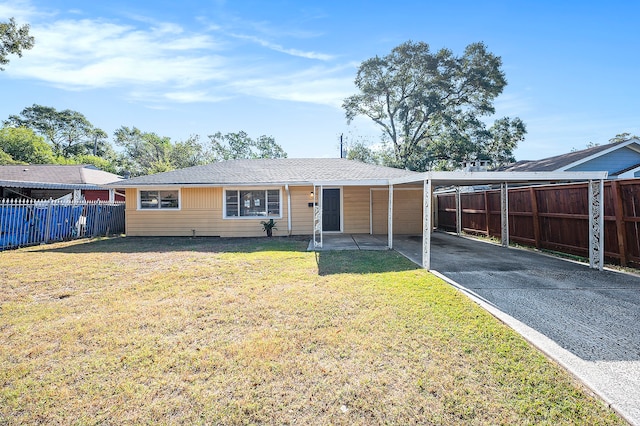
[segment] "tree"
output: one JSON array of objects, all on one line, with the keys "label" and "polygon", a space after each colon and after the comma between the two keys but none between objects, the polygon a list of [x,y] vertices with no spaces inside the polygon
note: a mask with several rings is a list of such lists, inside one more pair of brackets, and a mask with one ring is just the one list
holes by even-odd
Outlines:
[{"label": "tree", "polygon": [[1,149],[0,150],[0,166],[4,166],[14,164],[20,164],[20,161],[16,161],[8,154]]},{"label": "tree", "polygon": [[34,37],[29,35],[30,26],[28,24],[18,27],[13,17],[7,22],[0,22],[0,71],[4,71],[3,66],[8,64],[9,62],[8,56],[12,54],[18,55],[18,57],[22,57],[23,50],[28,50],[32,48],[35,41]]},{"label": "tree", "polygon": [[257,138],[255,142],[255,147],[257,151],[257,158],[286,158],[287,154],[280,145],[278,145],[273,137],[263,135]]},{"label": "tree", "polygon": [[192,135],[187,140],[175,143],[172,148],[169,154],[169,159],[170,163],[174,168],[178,169],[205,164],[210,161],[210,154],[205,151],[204,147],[200,144],[198,135]]},{"label": "tree", "polygon": [[26,108],[18,115],[12,115],[3,124],[18,127],[27,127],[44,137],[47,142],[51,144],[54,154],[67,158],[78,155],[98,153],[100,149],[106,149],[106,133],[92,125],[82,113],[71,110],[58,111],[54,108],[35,104]]},{"label": "tree", "polygon": [[10,127],[0,128],[0,150],[10,156],[13,161],[30,164],[50,164],[55,163],[55,158],[50,146],[46,143],[42,137],[37,135],[30,129],[23,127],[16,128]]},{"label": "tree", "polygon": [[351,144],[347,148],[347,159],[359,161],[364,163],[373,164],[380,164],[380,160],[379,156],[377,156],[375,151],[361,141]]},{"label": "tree", "polygon": [[261,136],[255,140],[251,139],[245,131],[223,134],[219,132],[209,136],[210,141],[212,158],[217,161],[237,159],[278,158],[286,158],[287,154],[275,141],[274,137]]},{"label": "tree", "polygon": [[480,117],[494,113],[493,101],[502,91],[506,84],[505,76],[501,69],[501,58],[489,53],[484,43],[474,43],[467,46],[462,57],[457,57],[447,48],[431,54],[428,44],[422,42],[414,43],[409,41],[395,48],[386,56],[372,58],[363,62],[356,73],[355,85],[360,92],[345,99],[343,103],[348,123],[360,115],[368,117],[381,127],[384,139],[388,141],[393,149],[393,163],[398,167],[423,171],[432,160],[425,159],[430,145],[445,133],[450,142],[465,140],[472,144],[469,137],[484,130]]},{"label": "tree", "polygon": [[81,155],[76,157],[71,161],[76,164],[90,164],[103,171],[116,174],[120,174],[120,169],[119,171],[116,164],[111,158],[106,158],[90,155]]},{"label": "tree", "polygon": [[515,158],[513,153],[519,142],[524,141],[526,132],[526,124],[519,118],[510,119],[508,116],[495,121],[491,128],[489,129],[488,138],[484,144],[479,147],[479,155],[489,160],[493,168],[497,168],[515,162]]},{"label": "tree", "polygon": [[625,132],[624,133],[616,134],[616,136],[610,139],[609,138],[609,143],[625,142],[631,139],[640,139],[638,136],[630,134],[631,133]]},{"label": "tree", "polygon": [[169,158],[172,147],[171,141],[169,137],[161,137],[155,133],[147,132],[143,132],[139,129],[135,127],[131,128],[123,126],[114,132],[115,144],[122,147],[124,151],[124,157],[123,166],[127,167],[132,176],[137,176],[147,174],[151,174],[171,170],[174,168],[171,164]]}]

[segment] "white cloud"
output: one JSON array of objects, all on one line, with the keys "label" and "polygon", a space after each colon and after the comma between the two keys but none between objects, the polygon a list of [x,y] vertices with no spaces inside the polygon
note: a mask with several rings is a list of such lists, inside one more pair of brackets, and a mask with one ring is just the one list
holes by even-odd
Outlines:
[{"label": "white cloud", "polygon": [[36,39],[35,48],[25,54],[20,66],[11,72],[14,76],[40,79],[60,87],[77,88],[100,88],[134,83],[139,84],[166,84],[187,85],[220,79],[224,74],[224,58],[210,53],[217,45],[206,35],[182,35],[178,27],[172,24],[144,30],[129,26],[96,20],[83,19],[79,20],[59,20],[43,26],[33,27],[32,33]]},{"label": "white cloud", "polygon": [[[34,79],[65,90],[86,90],[108,88],[117,88],[124,91],[127,98],[156,104],[162,102],[216,102],[236,96],[253,96],[273,99],[322,104],[339,108],[343,99],[353,91],[353,64],[330,67],[311,66],[298,58],[329,62],[336,60],[334,55],[307,50],[287,47],[258,36],[236,34],[213,24],[202,25],[200,30],[187,29],[176,22],[160,22],[151,17],[127,15],[123,11],[122,20],[80,17],[75,13],[44,12],[36,9],[26,0],[14,0],[0,3],[0,13],[5,12],[13,16],[24,16],[31,19],[31,33],[36,39],[35,46],[20,59],[20,66],[8,67],[5,75],[11,78]],[[241,39],[265,49],[257,54],[255,50],[239,43]],[[285,55],[273,55],[274,51]]]},{"label": "white cloud", "polygon": [[344,99],[355,91],[353,84],[352,77],[345,75],[345,67],[330,68],[324,67],[314,67],[300,71],[284,74],[276,74],[259,78],[251,78],[234,82],[233,86],[235,90],[244,94],[282,100],[321,104],[340,108]]},{"label": "white cloud", "polygon": [[258,37],[238,34],[230,34],[231,36],[236,38],[250,41],[272,50],[289,55],[309,59],[314,59],[324,61],[328,61],[334,59],[333,55],[326,54],[310,51],[303,51],[298,49],[286,48],[278,44],[267,41]]}]

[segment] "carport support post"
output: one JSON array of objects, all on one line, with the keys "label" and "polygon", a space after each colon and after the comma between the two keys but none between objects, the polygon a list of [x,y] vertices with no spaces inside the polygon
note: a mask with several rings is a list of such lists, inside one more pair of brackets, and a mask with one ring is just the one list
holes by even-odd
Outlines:
[{"label": "carport support post", "polygon": [[509,246],[509,232],[508,209],[508,184],[505,182],[501,184],[501,244],[504,248]]},{"label": "carport support post", "polygon": [[425,270],[430,270],[430,258],[431,236],[431,230],[432,226],[431,222],[432,218],[432,184],[430,179],[424,180],[423,199],[423,230],[422,253],[422,265]]},{"label": "carport support post", "polygon": [[[313,188],[314,197],[313,214],[313,238],[314,248],[322,248],[323,244],[322,223],[322,195],[323,189],[322,185],[318,186],[314,185]],[[319,242],[316,236],[319,232]]]},{"label": "carport support post", "polygon": [[461,200],[460,187],[456,187],[455,190],[455,194],[456,216],[456,232],[458,236],[460,236],[462,231],[462,219]]},{"label": "carport support post", "polygon": [[588,185],[589,209],[589,256],[590,268],[595,269],[603,270],[604,256],[604,181],[601,179],[597,181],[590,180]]},{"label": "carport support post", "polygon": [[389,189],[388,212],[388,249],[393,249],[393,207],[394,189],[393,185],[389,185]]}]

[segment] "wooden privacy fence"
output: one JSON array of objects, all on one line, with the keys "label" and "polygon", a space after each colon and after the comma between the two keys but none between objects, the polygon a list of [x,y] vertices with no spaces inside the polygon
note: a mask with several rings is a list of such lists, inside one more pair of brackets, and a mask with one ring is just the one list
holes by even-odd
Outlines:
[{"label": "wooden privacy fence", "polygon": [[124,213],[125,205],[121,202],[112,202],[90,201],[73,203],[51,200],[17,200],[1,199],[0,204],[0,251],[13,248],[44,243],[88,237],[93,237],[124,233]]},{"label": "wooden privacy fence", "polygon": [[[508,191],[509,231],[510,241],[556,251],[587,257],[589,244],[589,214],[588,183],[513,188]],[[606,181],[604,185],[604,254],[607,261],[640,269],[640,179]],[[501,237],[501,210],[499,189],[480,192],[464,192],[460,193],[461,227],[463,231],[495,237]],[[456,193],[437,194],[438,228],[456,231]]]}]

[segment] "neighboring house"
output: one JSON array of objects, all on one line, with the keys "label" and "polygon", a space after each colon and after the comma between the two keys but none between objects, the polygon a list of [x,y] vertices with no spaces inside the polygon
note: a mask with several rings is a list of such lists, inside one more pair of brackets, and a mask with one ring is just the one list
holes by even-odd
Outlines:
[{"label": "neighboring house", "polygon": [[534,161],[520,161],[500,169],[498,171],[521,172],[546,172],[608,171],[608,179],[620,179],[640,177],[640,140],[635,138],[630,140],[608,144]]},{"label": "neighboring house", "polygon": [[[231,237],[264,235],[261,222],[272,218],[278,223],[273,235],[309,235],[314,233],[314,226],[320,232],[388,234],[389,185],[390,179],[420,176],[414,172],[336,158],[322,159],[273,159],[231,160],[130,179],[117,183],[126,190],[126,235],[131,236],[210,236]],[[422,182],[417,178],[418,183],[398,186],[394,193],[393,227],[396,234],[422,233]],[[322,205],[322,218],[314,216],[315,205]]]},{"label": "neighboring house", "polygon": [[100,200],[105,201],[125,201],[122,193],[118,194],[115,187],[107,188],[103,185],[123,180],[120,176],[102,171],[91,165],[2,165],[0,169],[0,198],[19,199],[23,198],[32,199],[57,199],[65,197],[84,199],[90,201]]}]

